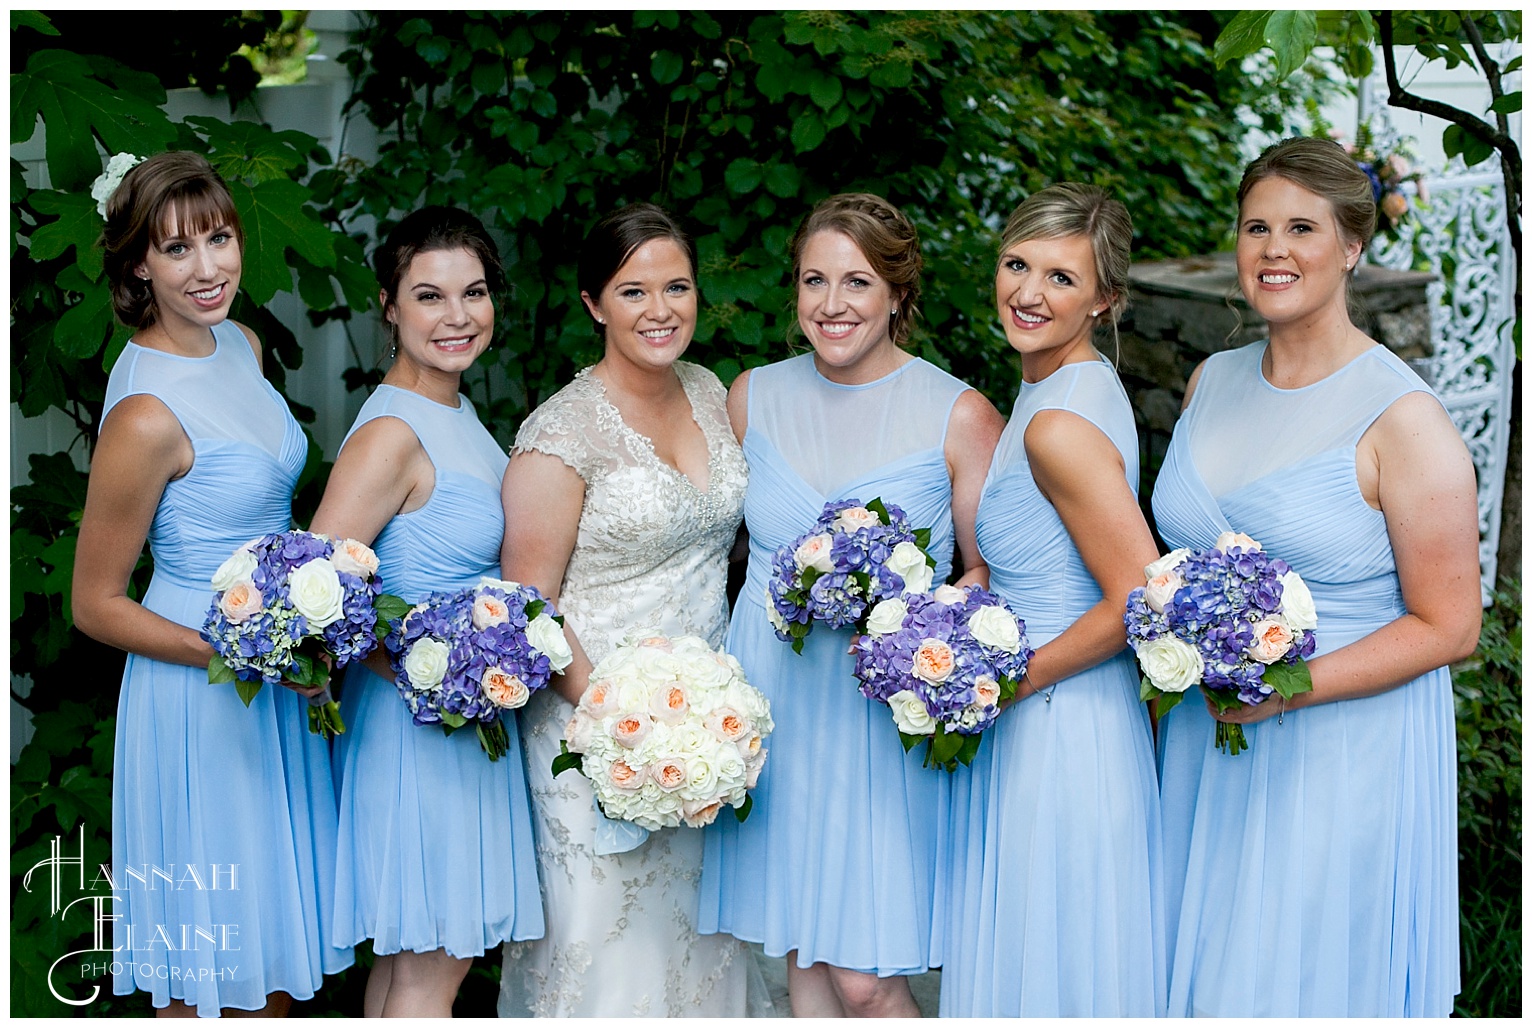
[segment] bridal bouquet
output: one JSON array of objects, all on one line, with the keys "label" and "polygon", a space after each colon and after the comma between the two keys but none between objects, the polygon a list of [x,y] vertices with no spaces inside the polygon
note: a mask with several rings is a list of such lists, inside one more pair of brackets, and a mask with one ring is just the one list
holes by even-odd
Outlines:
[{"label": "bridal bouquet", "polygon": [[888,705],[906,751],[925,740],[925,766],[954,771],[959,763],[969,765],[978,751],[981,733],[995,721],[1001,703],[1013,697],[1033,652],[1027,644],[1024,623],[996,596],[976,584],[961,588],[943,584],[930,593],[914,593],[885,600],[872,609],[864,634],[857,640],[855,672],[864,696]]},{"label": "bridal bouquet", "polygon": [[589,778],[604,815],[652,830],[677,826],[702,827],[713,822],[724,803],[733,806],[740,822],[747,817],[753,801],[746,791],[755,785],[768,752],[761,745],[774,726],[767,699],[747,682],[738,661],[695,636],[664,637],[634,634],[592,669],[590,683],[568,724],[561,755],[552,762],[554,775],[575,767]]},{"label": "bridal bouquet", "polygon": [[[1142,699],[1160,698],[1160,715],[1174,707],[1195,682],[1221,711],[1261,703],[1275,692],[1285,699],[1313,688],[1305,659],[1314,653],[1317,621],[1312,595],[1300,576],[1281,560],[1268,556],[1254,539],[1233,531],[1221,534],[1210,550],[1178,549],[1145,567],[1147,584],[1130,592],[1124,619],[1128,637],[1143,672]],[[1218,747],[1233,756],[1248,747],[1241,725],[1219,722],[1215,738]]]},{"label": "bridal bouquet", "polygon": [[[210,683],[233,682],[247,707],[264,684],[276,685],[285,679],[303,686],[328,686],[331,670],[326,654],[338,669],[371,653],[387,630],[387,620],[407,609],[402,600],[382,592],[377,557],[370,547],[350,538],[337,540],[321,534],[295,530],[266,535],[242,546],[219,567],[210,580],[215,594],[201,634],[216,650],[207,670]],[[328,738],[345,731],[338,707],[327,690],[309,700],[309,730]]]},{"label": "bridal bouquet", "polygon": [[815,620],[825,622],[831,629],[862,624],[872,604],[906,592],[923,592],[930,588],[936,561],[926,553],[931,529],[911,529],[901,508],[875,498],[864,506],[854,499],[828,502],[812,529],[776,552],[767,591],[767,613],[778,636],[799,654]]},{"label": "bridal bouquet", "polygon": [[476,586],[431,595],[396,621],[386,639],[397,687],[417,725],[439,724],[448,735],[472,722],[482,748],[494,762],[507,752],[509,742],[503,719],[527,702],[531,693],[548,685],[552,675],[568,666],[573,656],[559,617],[545,598],[533,587],[486,577]]}]

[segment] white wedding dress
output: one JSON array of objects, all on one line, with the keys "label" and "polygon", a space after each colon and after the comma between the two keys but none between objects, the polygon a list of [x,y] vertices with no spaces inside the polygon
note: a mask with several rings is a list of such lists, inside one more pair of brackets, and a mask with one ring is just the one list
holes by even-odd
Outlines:
[{"label": "white wedding dress", "polygon": [[[773,1014],[753,953],[730,935],[697,935],[696,923],[704,830],[683,828],[658,831],[630,852],[599,857],[594,848],[598,815],[588,781],[572,770],[554,779],[550,771],[573,708],[550,688],[535,695],[519,716],[531,795],[547,932],[541,940],[505,944],[499,1007],[500,1016],[740,1016]],[[594,664],[634,629],[671,635],[694,634],[719,647],[727,630],[726,563],[741,517],[748,468],[727,421],[724,387],[709,370],[678,361],[677,370],[709,449],[708,479],[701,491],[682,473],[657,459],[649,440],[628,427],[589,368],[532,413],[518,432],[514,450],[552,454],[580,474],[587,487],[578,532],[561,589],[559,608]]]}]

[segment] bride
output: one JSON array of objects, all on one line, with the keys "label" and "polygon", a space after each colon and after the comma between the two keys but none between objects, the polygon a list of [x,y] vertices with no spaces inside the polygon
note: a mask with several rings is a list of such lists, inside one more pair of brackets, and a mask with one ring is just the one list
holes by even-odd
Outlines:
[{"label": "bride", "polygon": [[499,1009],[501,1016],[740,1016],[769,1002],[749,951],[731,936],[696,934],[703,832],[685,827],[652,833],[601,818],[586,780],[573,771],[552,778],[550,766],[592,667],[632,630],[698,635],[718,647],[727,628],[726,559],[741,519],[747,470],[726,416],[724,387],[708,369],[678,360],[692,339],[698,314],[696,247],[669,213],[651,204],[634,204],[603,217],[584,242],[578,270],[581,296],[605,343],[605,355],[532,413],[518,432],[502,493],[506,519],[503,574],[541,589],[564,616],[575,660],[553,687],[535,695],[520,715],[547,923],[545,939],[505,945]]}]

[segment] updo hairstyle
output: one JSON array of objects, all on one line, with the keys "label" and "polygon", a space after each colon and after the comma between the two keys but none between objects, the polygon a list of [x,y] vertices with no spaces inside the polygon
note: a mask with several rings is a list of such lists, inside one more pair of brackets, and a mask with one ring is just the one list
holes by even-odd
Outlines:
[{"label": "updo hairstyle", "polygon": [[1019,242],[1034,239],[1055,239],[1079,235],[1088,238],[1092,250],[1099,298],[1111,296],[1109,307],[1113,328],[1127,306],[1133,226],[1126,207],[1097,186],[1066,182],[1054,184],[1039,190],[1022,202],[1010,215],[1002,236],[1001,254]]},{"label": "updo hairstyle", "polygon": [[898,208],[879,196],[865,193],[848,193],[830,196],[817,204],[799,226],[790,243],[793,281],[796,292],[802,269],[802,256],[808,240],[821,231],[837,231],[852,240],[869,263],[870,270],[888,283],[895,297],[897,311],[890,315],[889,334],[896,345],[906,346],[919,313],[920,279],[923,263],[916,231],[912,223]]},{"label": "updo hairstyle", "polygon": [[[597,304],[604,289],[639,248],[655,239],[670,239],[686,254],[694,284],[698,277],[698,257],[695,243],[673,214],[658,205],[642,202],[627,205],[602,217],[588,233],[582,246],[577,269],[577,286]],[[605,327],[591,314],[596,332],[604,337]]]},{"label": "updo hairstyle", "polygon": [[150,157],[130,169],[108,200],[105,226],[99,240],[115,316],[124,326],[144,330],[156,322],[158,314],[151,283],[135,274],[151,247],[163,244],[172,213],[178,230],[183,237],[201,235],[223,226],[231,228],[242,256],[246,239],[228,187],[202,155],[185,151],[169,151]]},{"label": "updo hairstyle", "polygon": [[[415,210],[394,226],[373,256],[375,274],[383,295],[383,312],[387,323],[386,311],[396,303],[400,284],[415,257],[424,252],[464,250],[476,257],[483,267],[485,281],[491,294],[497,294],[504,290],[505,276],[497,246],[479,219],[465,211],[454,207],[434,205]],[[395,335],[398,327],[388,322]]]},{"label": "updo hairstyle", "polygon": [[1310,137],[1294,137],[1269,146],[1246,167],[1236,198],[1241,208],[1250,190],[1259,182],[1272,177],[1283,178],[1327,200],[1332,208],[1341,236],[1346,243],[1360,243],[1364,251],[1376,229],[1377,215],[1371,181],[1341,145],[1333,140]]}]

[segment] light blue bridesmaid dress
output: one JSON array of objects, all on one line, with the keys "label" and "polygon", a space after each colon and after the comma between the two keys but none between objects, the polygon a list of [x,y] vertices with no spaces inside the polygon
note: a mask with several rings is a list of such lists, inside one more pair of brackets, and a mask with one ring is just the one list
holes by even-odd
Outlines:
[{"label": "light blue bridesmaid dress", "polygon": [[[357,663],[347,670],[341,704],[347,731],[335,741],[340,821],[337,869],[335,941],[353,944],[371,937],[376,955],[443,950],[457,958],[475,957],[505,940],[538,938],[544,929],[524,770],[515,716],[505,717],[509,751],[492,763],[469,728],[447,736],[438,725],[416,725],[396,686]],[[374,543],[385,590],[415,604],[431,593],[474,585],[484,576],[501,577],[499,560],[504,521],[499,488],[509,458],[480,423],[471,402],[461,395],[455,409],[406,390],[381,384],[363,406],[351,431],[378,417],[394,417],[412,428],[435,469],[434,489],[424,506],[392,517]]]},{"label": "light blue bridesmaid dress", "polygon": [[931,915],[938,806],[947,786],[945,772],[921,767],[921,750],[905,753],[887,707],[859,694],[848,649],[852,632],[816,626],[800,655],[776,638],[766,615],[765,598],[773,553],[812,526],[827,500],[881,498],[904,509],[914,527],[931,527],[936,582],[948,576],[954,536],[944,445],[949,414],[966,385],[921,359],[913,359],[880,380],[857,386],[838,385],[820,375],[809,353],[751,372],[744,449],[751,473],[744,506],[751,547],[746,582],[733,611],[727,647],[742,663],[749,681],[769,697],[776,726],[746,823],[723,817],[706,831],[699,930],[724,932],[762,944],[770,957],[796,950],[800,968],[819,962],[882,976],[923,972],[931,965]]},{"label": "light blue bridesmaid dress", "polygon": [[[352,964],[351,946],[331,944],[336,812],[326,743],[307,731],[306,700],[284,687],[263,687],[247,710],[231,684],[208,684],[206,670],[128,654],[119,701],[114,754],[112,864],[117,920],[113,925],[114,993],[149,992],[156,1008],[181,999],[207,1017],[223,1008],[258,1010],[276,990],[310,999],[326,975]],[[141,604],[177,624],[201,630],[212,602],[211,575],[237,548],[253,538],[291,528],[290,497],[306,457],[305,436],[278,393],[263,377],[249,342],[233,322],[213,326],[214,352],[206,358],[188,358],[129,343],[111,370],[102,419],[126,396],[153,395],[175,415],[192,443],[195,463],[185,476],[166,484],[148,534],[155,571]]]},{"label": "light blue bridesmaid dress", "polygon": [[[1151,730],[1131,654],[1126,651],[1056,684],[1049,700],[1037,694],[1006,710],[984,737],[972,766],[954,772],[937,906],[943,961],[941,1015],[966,1017],[1153,1016],[1164,1006],[1165,980],[1160,814]],[[1033,481],[1024,444],[1025,431],[1037,412],[1060,409],[1082,417],[1106,436],[1121,454],[1129,487],[1136,490],[1139,470],[1137,438],[1131,405],[1111,365],[1097,360],[1064,366],[1039,383],[1024,383],[995,454],[977,514],[978,549],[990,568],[991,587],[1026,623],[1030,645],[1039,650],[1099,601],[1102,595],[1058,514]]]},{"label": "light blue bridesmaid dress", "polygon": [[[1168,1010],[1172,1016],[1447,1016],[1458,988],[1455,725],[1449,673],[1444,667],[1377,696],[1317,705],[1244,727],[1250,749],[1230,757],[1213,748],[1214,724],[1201,701],[1184,702],[1159,723],[1171,972]],[[1227,528],[1247,533],[1301,574],[1314,595],[1319,655],[1344,647],[1406,613],[1383,514],[1364,502],[1356,478],[1356,445],[1367,428],[1401,395],[1429,389],[1403,362],[1377,345],[1318,383],[1292,390],[1272,387],[1260,372],[1265,342],[1209,357],[1189,406],[1177,426],[1153,496],[1157,523],[1168,546],[1205,548]]]}]

